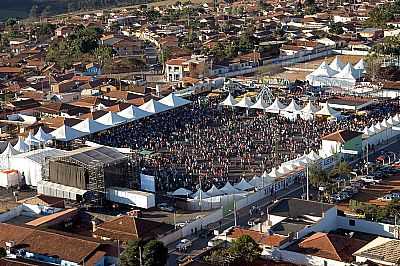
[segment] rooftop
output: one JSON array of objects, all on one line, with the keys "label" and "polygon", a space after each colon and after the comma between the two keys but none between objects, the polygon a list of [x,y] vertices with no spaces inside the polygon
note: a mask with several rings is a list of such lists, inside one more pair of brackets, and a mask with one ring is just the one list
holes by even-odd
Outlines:
[{"label": "rooftop", "polygon": [[334,205],[317,202],[298,199],[292,198],[287,198],[281,200],[272,206],[269,210],[269,214],[278,216],[294,218],[302,216],[307,215],[318,217],[322,217],[323,213],[330,209],[334,207]]}]

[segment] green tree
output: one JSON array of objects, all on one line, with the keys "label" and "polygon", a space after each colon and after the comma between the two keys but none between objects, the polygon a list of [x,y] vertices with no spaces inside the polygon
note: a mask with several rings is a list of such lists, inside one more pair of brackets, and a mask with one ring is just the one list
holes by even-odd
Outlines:
[{"label": "green tree", "polygon": [[0,258],[2,258],[6,257],[7,253],[5,248],[4,247],[0,247]]},{"label": "green tree", "polygon": [[110,63],[112,56],[112,48],[110,47],[105,46],[101,46],[97,48],[96,48],[94,52],[94,54],[102,68],[105,64]]},{"label": "green tree", "polygon": [[378,80],[380,76],[380,71],[382,63],[382,59],[378,52],[371,52],[373,53],[369,53],[366,59],[366,72],[367,70],[366,76],[373,82]]},{"label": "green tree", "polygon": [[247,235],[244,235],[233,241],[231,246],[229,249],[229,254],[233,257],[235,258],[235,264],[242,265],[252,265],[253,262],[260,257],[262,249],[259,246],[251,237]]},{"label": "green tree", "polygon": [[8,18],[5,23],[6,26],[8,27],[12,27],[16,25],[17,24],[17,20],[14,18]]},{"label": "green tree", "polygon": [[319,165],[314,164],[314,165],[309,166],[308,172],[309,180],[310,184],[314,186],[315,187],[319,187],[319,186],[327,184],[329,181],[328,175],[326,171],[322,169]]},{"label": "green tree", "polygon": [[162,266],[166,265],[168,257],[168,250],[166,246],[160,241],[155,240],[151,240],[144,246],[143,253],[143,261],[144,261],[143,265],[146,266]]},{"label": "green tree", "polygon": [[343,23],[339,22],[335,23],[334,22],[330,24],[329,29],[329,33],[337,35],[340,35],[344,33],[343,25],[344,27]]},{"label": "green tree", "polygon": [[352,170],[351,166],[345,161],[341,161],[337,163],[334,168],[330,171],[329,175],[332,177],[341,176],[348,176]]},{"label": "green tree", "polygon": [[136,240],[134,241],[129,241],[128,244],[127,248],[124,251],[120,256],[119,261],[121,266],[135,266],[140,265],[140,261],[139,248],[140,242]]}]

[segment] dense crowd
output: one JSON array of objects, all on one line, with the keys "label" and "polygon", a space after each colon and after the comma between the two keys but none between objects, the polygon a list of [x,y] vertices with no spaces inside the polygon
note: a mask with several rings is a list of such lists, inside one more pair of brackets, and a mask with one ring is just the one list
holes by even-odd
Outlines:
[{"label": "dense crowd", "polygon": [[234,183],[244,177],[251,177],[280,164],[312,150],[317,151],[321,144],[321,136],[331,133],[339,129],[361,130],[365,127],[394,113],[399,109],[397,104],[389,102],[376,104],[368,108],[368,114],[363,116],[350,115],[337,122],[322,120],[313,120],[307,121],[300,119],[291,121],[281,116],[255,112],[247,116],[245,110],[226,108],[218,105],[220,98],[200,98],[193,101],[193,104],[128,124],[120,126],[92,136],[91,140],[106,145],[117,147],[128,147],[139,152],[145,150],[153,154],[145,156],[137,156],[140,167],[145,173],[157,176],[159,190],[170,191],[182,186],[195,190],[195,186],[201,180],[203,188],[207,189],[213,184],[222,185],[228,180]]}]

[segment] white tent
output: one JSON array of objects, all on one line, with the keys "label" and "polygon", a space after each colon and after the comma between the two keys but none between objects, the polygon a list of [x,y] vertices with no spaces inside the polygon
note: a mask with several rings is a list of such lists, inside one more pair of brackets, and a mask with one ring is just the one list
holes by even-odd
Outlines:
[{"label": "white tent", "polygon": [[170,195],[175,196],[184,196],[188,197],[193,194],[193,192],[187,189],[183,188],[180,188],[176,190]]},{"label": "white tent", "polygon": [[19,185],[20,181],[20,176],[17,170],[12,170],[6,169],[8,170],[0,170],[0,187],[4,187],[7,188]]},{"label": "white tent", "polygon": [[227,106],[234,106],[238,103],[237,102],[231,94],[232,93],[229,93],[226,99],[220,103],[220,105]]},{"label": "white tent", "polygon": [[393,117],[389,117],[387,120],[387,123],[391,126],[395,125],[394,124]]},{"label": "white tent", "polygon": [[224,192],[220,191],[214,184],[206,193],[212,197],[224,195]]},{"label": "white tent", "polygon": [[87,134],[85,133],[84,133],[68,126],[64,125],[56,129],[50,133],[56,140],[63,141],[71,141],[71,140],[79,138]]},{"label": "white tent", "polygon": [[96,121],[104,125],[108,126],[112,126],[121,124],[127,122],[127,120],[126,118],[121,116],[116,113],[110,111],[110,112],[107,113],[100,117],[95,120]]},{"label": "white tent", "polygon": [[293,98],[290,103],[284,110],[284,111],[294,113],[300,113],[300,112],[302,109],[295,101]]},{"label": "white tent", "polygon": [[278,171],[279,175],[283,176],[291,172],[291,170],[290,170],[283,164],[278,168],[277,173]]},{"label": "white tent", "polygon": [[52,139],[52,136],[44,131],[41,126],[40,128],[39,126],[39,128],[35,135],[34,134],[35,139],[36,139],[40,142],[46,142]]},{"label": "white tent", "polygon": [[322,108],[317,113],[316,111],[316,115],[326,116],[330,117],[334,117],[336,118],[340,116],[340,112],[335,110],[331,107],[330,108],[329,104],[326,102],[322,104]]},{"label": "white tent", "polygon": [[348,63],[341,71],[334,76],[336,79],[347,80],[353,82],[354,82],[357,80],[358,74],[356,70],[354,69],[350,63]]},{"label": "white tent", "polygon": [[107,126],[97,121],[87,118],[86,119],[80,122],[74,126],[72,128],[82,132],[90,134],[98,132],[106,129],[110,127],[108,126]]},{"label": "white tent", "polygon": [[117,113],[118,115],[127,119],[128,120],[135,120],[139,119],[152,115],[152,114],[137,107],[132,105],[130,105],[130,106]]},{"label": "white tent", "polygon": [[274,102],[269,106],[266,109],[267,112],[274,113],[278,113],[286,108],[286,106],[280,102],[278,98],[275,98]]},{"label": "white tent", "polygon": [[220,191],[224,192],[224,193],[229,195],[230,194],[236,194],[240,193],[240,191],[232,186],[229,181],[224,185],[225,186],[221,188]]},{"label": "white tent", "polygon": [[253,104],[254,106],[254,104],[249,97],[245,96],[236,104],[235,103],[235,107],[237,107],[250,108]]},{"label": "white tent", "polygon": [[320,110],[317,106],[314,106],[311,102],[310,100],[302,110],[301,108],[301,112],[305,114],[312,114],[312,115],[316,113]]},{"label": "white tent", "polygon": [[324,60],[318,68],[308,75],[307,74],[306,79],[311,85],[316,86],[323,86],[327,85],[332,82],[330,78],[337,74],[338,72],[330,67],[329,64],[328,66]]},{"label": "white tent", "polygon": [[306,165],[312,162],[312,160],[306,155],[304,155],[299,158],[297,160],[305,164]]},{"label": "white tent", "polygon": [[274,167],[274,169],[273,167],[268,175],[269,176],[273,178],[276,178],[281,176],[281,172],[280,174],[277,169]]},{"label": "white tent", "polygon": [[10,167],[10,163],[15,155],[19,154],[20,152],[14,149],[12,145],[9,143],[8,143],[6,148],[0,156],[0,169],[9,169]]},{"label": "white tent", "polygon": [[393,122],[394,124],[392,125],[398,125],[400,122],[400,115],[398,114],[397,114],[393,116]]},{"label": "white tent", "polygon": [[338,56],[336,56],[334,60],[329,64],[330,68],[338,72],[340,72],[345,66],[345,64],[340,60]]},{"label": "white tent", "polygon": [[321,159],[321,158],[315,151],[311,150],[311,151],[307,156],[310,160],[315,161],[317,161]]},{"label": "white tent", "polygon": [[366,65],[364,60],[363,58],[359,60],[354,67],[354,68],[358,73],[360,76],[364,74],[365,72],[366,74],[366,67],[365,67]]},{"label": "white tent", "polygon": [[210,198],[210,195],[209,195],[205,192],[200,189],[198,189],[191,197],[194,199],[203,199]]},{"label": "white tent", "polygon": [[191,103],[192,102],[188,100],[175,95],[174,93],[170,93],[169,95],[165,97],[158,101],[159,102],[163,104],[174,108],[186,105]]},{"label": "white tent", "polygon": [[249,108],[256,109],[260,109],[264,110],[265,109],[268,107],[267,103],[265,102],[262,96],[260,96],[256,102],[257,103],[255,103]]},{"label": "white tent", "polygon": [[26,144],[22,138],[23,137],[19,137],[18,140],[18,142],[14,145],[14,149],[22,153],[25,152],[29,151],[29,145]]},{"label": "white tent", "polygon": [[25,176],[25,180],[24,180],[27,185],[36,187],[38,182],[38,181],[42,180],[42,168],[45,163],[45,158],[50,157],[57,157],[66,155],[68,152],[63,150],[51,148],[47,147],[47,148],[35,150],[13,156],[12,160],[10,162],[10,168],[18,170],[20,174]]},{"label": "white tent", "polygon": [[250,184],[255,187],[261,187],[262,185],[262,177],[255,176],[249,181],[249,185]]},{"label": "white tent", "polygon": [[157,101],[155,101],[152,99],[150,100],[139,107],[141,109],[147,112],[155,114],[156,113],[160,113],[171,109],[173,108]]},{"label": "white tent", "polygon": [[33,136],[32,132],[29,132],[28,136],[24,141],[26,144],[30,146],[30,147],[39,145],[40,143],[40,141]]},{"label": "white tent", "polygon": [[244,191],[250,190],[254,188],[254,186],[252,185],[243,178],[242,178],[240,182],[234,185],[234,189],[235,188],[239,190]]}]

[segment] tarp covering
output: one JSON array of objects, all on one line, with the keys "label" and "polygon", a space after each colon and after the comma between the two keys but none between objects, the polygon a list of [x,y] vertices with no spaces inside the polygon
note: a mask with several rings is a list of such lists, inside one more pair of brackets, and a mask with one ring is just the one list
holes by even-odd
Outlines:
[{"label": "tarp covering", "polygon": [[214,184],[206,193],[212,197],[224,195],[224,192],[220,191]]},{"label": "tarp covering", "polygon": [[177,107],[183,106],[191,103],[191,101],[185,99],[175,95],[174,93],[170,93],[169,95],[165,97],[158,101],[159,102],[165,105],[176,108]]},{"label": "tarp covering", "polygon": [[231,94],[232,93],[229,93],[226,99],[220,103],[220,105],[227,106],[234,106],[238,103],[237,102]]},{"label": "tarp covering", "polygon": [[193,192],[187,189],[183,188],[180,188],[176,190],[170,195],[175,196],[183,196],[187,197],[193,194]]},{"label": "tarp covering", "polygon": [[129,120],[135,120],[143,118],[151,115],[151,113],[150,113],[132,105],[128,107],[117,113],[120,116],[125,118]]},{"label": "tarp covering", "polygon": [[14,146],[14,149],[22,153],[29,151],[29,145],[26,144],[22,138],[23,137],[19,137],[17,142]]},{"label": "tarp covering", "polygon": [[35,135],[34,136],[38,141],[42,142],[46,142],[52,139],[52,135],[49,134],[45,132],[42,128],[43,127],[39,127],[39,128]]},{"label": "tarp covering", "polygon": [[83,136],[87,134],[82,132],[65,125],[62,126],[56,129],[50,133],[56,140],[63,141],[70,141],[72,140]]},{"label": "tarp covering", "polygon": [[116,113],[112,112],[108,112],[108,113],[95,120],[96,121],[107,126],[112,126],[122,124],[128,121],[127,119],[121,116]]},{"label": "tarp covering", "polygon": [[75,129],[82,132],[92,134],[90,133],[94,133],[107,129],[109,126],[103,124],[91,119],[87,118],[86,119],[80,122],[74,126],[72,127]]},{"label": "tarp covering", "polygon": [[240,182],[234,185],[234,189],[235,188],[239,190],[245,191],[250,190],[254,188],[254,186],[252,185],[243,178],[242,178]]},{"label": "tarp covering", "polygon": [[166,105],[152,99],[150,100],[139,107],[141,109],[147,112],[152,113],[160,113],[173,108],[171,107]]}]

